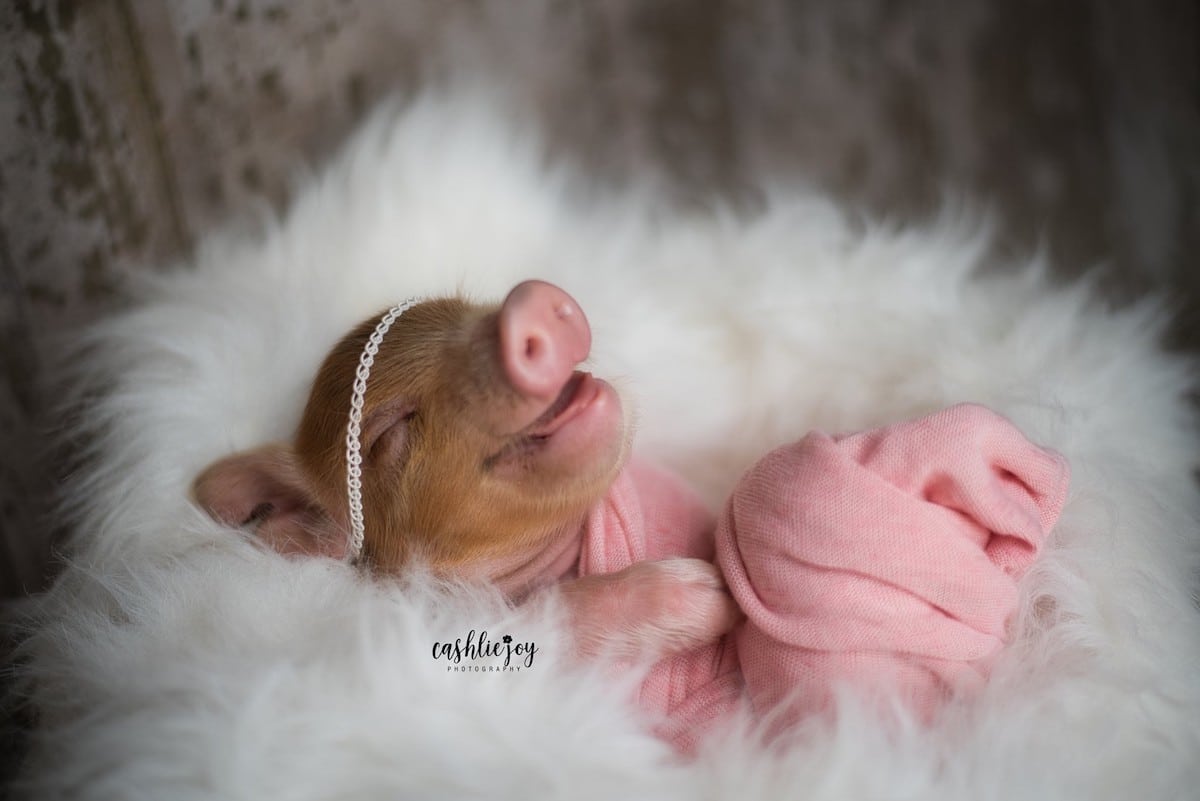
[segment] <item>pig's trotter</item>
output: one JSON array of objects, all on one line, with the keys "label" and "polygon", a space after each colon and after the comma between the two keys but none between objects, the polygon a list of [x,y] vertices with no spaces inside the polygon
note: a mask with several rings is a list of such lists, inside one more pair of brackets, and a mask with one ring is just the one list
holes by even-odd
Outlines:
[{"label": "pig's trotter", "polygon": [[729,631],[741,617],[740,611],[727,589],[718,569],[711,563],[696,559],[679,558],[635,564],[617,573],[591,576],[562,585],[561,592],[570,614],[577,646],[583,655],[607,655],[619,658],[652,659],[686,651],[714,641]]}]

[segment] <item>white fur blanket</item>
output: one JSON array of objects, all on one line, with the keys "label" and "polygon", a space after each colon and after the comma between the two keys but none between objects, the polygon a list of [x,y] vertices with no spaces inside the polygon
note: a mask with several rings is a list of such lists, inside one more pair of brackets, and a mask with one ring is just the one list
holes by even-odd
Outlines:
[{"label": "white fur blanket", "polygon": [[[31,796],[114,799],[570,798],[757,799],[800,798],[1178,798],[1200,787],[1200,618],[1193,604],[1200,503],[1192,472],[1200,455],[1194,416],[1184,400],[1194,373],[1155,344],[1162,320],[1153,303],[1112,312],[1085,287],[1052,288],[1039,264],[984,271],[987,232],[949,216],[921,229],[895,230],[856,221],[797,187],[767,187],[768,209],[752,219],[656,213],[648,194],[596,198],[564,171],[546,166],[535,133],[506,122],[485,97],[466,94],[424,98],[377,114],[331,167],[304,186],[287,216],[254,232],[211,237],[191,262],[146,283],[143,303],[82,339],[67,378],[86,413],[76,434],[93,443],[93,457],[69,488],[79,530],[69,568],[41,605],[24,653],[40,723],[22,781]],[[883,729],[848,697],[833,723],[814,722],[775,750],[757,747],[751,730],[715,736],[695,763],[677,763],[608,678],[559,659],[553,608],[510,610],[485,590],[441,590],[423,579],[372,583],[330,560],[286,560],[207,520],[186,498],[195,473],[224,453],[291,435],[319,359],[349,325],[402,297],[456,290],[493,298],[526,276],[552,279],[578,298],[593,322],[596,371],[618,377],[640,406],[638,449],[684,473],[717,506],[741,470],[770,447],[815,428],[838,431],[878,425],[968,399],[991,405],[1073,462],[1072,494],[1048,551],[1025,581],[1019,634],[978,702],[951,709],[935,726]],[[538,644],[535,664],[519,673],[453,673],[430,649],[474,629]]]}]

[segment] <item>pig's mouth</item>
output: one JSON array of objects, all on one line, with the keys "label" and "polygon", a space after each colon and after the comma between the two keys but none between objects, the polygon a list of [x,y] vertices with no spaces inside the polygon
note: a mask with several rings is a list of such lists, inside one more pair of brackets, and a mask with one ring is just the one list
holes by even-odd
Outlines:
[{"label": "pig's mouth", "polygon": [[603,384],[587,372],[574,371],[556,398],[533,422],[511,435],[507,444],[499,451],[484,459],[484,469],[490,469],[513,458],[519,458],[549,444],[555,435],[574,420],[588,408],[602,391]]},{"label": "pig's mouth", "polygon": [[483,469],[489,471],[506,466],[528,469],[533,464],[530,460],[548,459],[555,465],[577,464],[582,470],[595,455],[606,450],[606,445],[619,431],[619,405],[609,385],[586,372],[574,371],[557,396],[533,421],[509,436],[503,447],[483,460]]},{"label": "pig's mouth", "polygon": [[559,395],[543,413],[518,436],[536,441],[542,441],[552,436],[589,406],[600,391],[600,384],[588,373],[576,370],[565,384]]}]

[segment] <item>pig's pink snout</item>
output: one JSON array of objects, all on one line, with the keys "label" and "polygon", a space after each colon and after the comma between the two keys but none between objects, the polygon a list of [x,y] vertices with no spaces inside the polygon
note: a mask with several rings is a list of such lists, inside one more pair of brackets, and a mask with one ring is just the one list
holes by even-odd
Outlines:
[{"label": "pig's pink snout", "polygon": [[591,343],[590,327],[582,310],[570,295],[550,283],[532,280],[521,283],[508,294],[499,313],[499,332],[502,364],[506,375],[513,387],[524,395],[548,400],[556,397],[572,374],[576,365],[588,356]]}]

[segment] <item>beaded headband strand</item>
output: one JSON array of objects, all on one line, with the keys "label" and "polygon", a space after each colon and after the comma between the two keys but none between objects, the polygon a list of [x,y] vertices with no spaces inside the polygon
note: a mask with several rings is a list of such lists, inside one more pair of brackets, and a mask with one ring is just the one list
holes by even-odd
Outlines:
[{"label": "beaded headband strand", "polygon": [[353,562],[359,557],[364,543],[365,533],[362,499],[362,461],[360,440],[363,408],[367,382],[382,340],[395,321],[418,302],[415,298],[410,298],[401,304],[392,307],[383,315],[367,342],[360,357],[350,402],[349,420],[346,437],[346,452],[347,494],[351,527],[351,536],[348,545],[346,559]]}]

